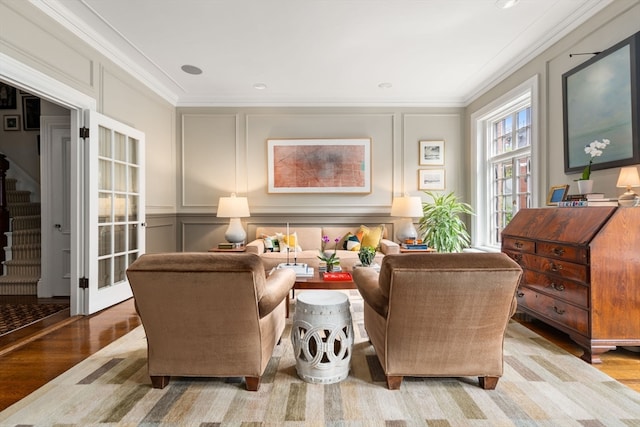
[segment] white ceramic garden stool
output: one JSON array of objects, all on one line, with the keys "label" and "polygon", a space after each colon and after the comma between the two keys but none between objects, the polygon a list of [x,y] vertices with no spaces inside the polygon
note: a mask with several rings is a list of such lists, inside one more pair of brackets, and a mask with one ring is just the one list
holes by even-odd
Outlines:
[{"label": "white ceramic garden stool", "polygon": [[301,292],[297,297],[291,335],[291,339],[296,360],[296,369],[299,377],[308,382],[326,384],[335,383],[343,380],[348,376],[353,344],[353,328],[349,300],[345,293],[327,290],[312,290]]}]

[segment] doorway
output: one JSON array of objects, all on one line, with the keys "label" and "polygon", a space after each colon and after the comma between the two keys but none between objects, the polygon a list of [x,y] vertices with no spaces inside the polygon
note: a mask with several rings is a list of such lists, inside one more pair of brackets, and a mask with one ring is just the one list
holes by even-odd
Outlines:
[{"label": "doorway", "polygon": [[[86,315],[105,308],[131,296],[131,292],[124,272],[129,264],[144,252],[144,133],[97,113],[95,100],[86,95],[18,62],[10,57],[0,53],[0,80],[61,107],[68,109],[70,129],[68,144],[69,170],[68,218],[69,226],[69,272],[71,315]],[[50,222],[54,228],[62,223]]]}]

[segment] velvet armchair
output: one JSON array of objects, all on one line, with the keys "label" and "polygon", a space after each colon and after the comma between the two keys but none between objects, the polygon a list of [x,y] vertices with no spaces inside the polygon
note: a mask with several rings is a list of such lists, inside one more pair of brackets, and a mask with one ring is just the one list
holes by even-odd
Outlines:
[{"label": "velvet armchair", "polygon": [[358,268],[353,271],[354,280],[364,300],[364,318],[365,328],[386,376],[388,389],[399,389],[404,376],[425,377],[455,377],[478,376],[481,388],[494,389],[503,373],[503,342],[507,325],[516,308],[515,294],[522,272],[518,264],[502,253],[466,253],[438,254],[422,253],[389,255],[385,256],[379,273],[372,269]]},{"label": "velvet armchair", "polygon": [[267,277],[260,257],[254,254],[196,253],[144,254],[128,268],[127,273],[133,292],[137,309],[147,336],[148,352],[148,369],[153,388],[164,388],[172,376],[201,377],[244,377],[247,390],[258,391],[262,376],[285,327],[287,296],[295,281],[295,273],[287,269],[277,270]]}]

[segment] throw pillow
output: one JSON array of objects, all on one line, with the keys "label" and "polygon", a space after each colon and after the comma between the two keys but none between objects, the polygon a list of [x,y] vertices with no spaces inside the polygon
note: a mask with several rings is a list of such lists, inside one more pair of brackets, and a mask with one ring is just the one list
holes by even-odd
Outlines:
[{"label": "throw pillow", "polygon": [[381,241],[384,234],[385,227],[382,223],[381,225],[370,228],[361,224],[359,232],[363,232],[363,237],[361,240],[361,246],[370,246],[378,250],[380,245],[380,241]]},{"label": "throw pillow", "polygon": [[263,243],[264,241],[265,252],[279,252],[279,247],[278,243],[277,236],[274,236],[262,235]]},{"label": "throw pillow", "polygon": [[361,246],[360,239],[358,236],[351,233],[348,233],[346,237],[344,242],[343,249],[350,251],[359,251],[359,250]]},{"label": "throw pillow", "polygon": [[285,252],[288,250],[291,252],[301,252],[302,250],[298,243],[297,232],[294,232],[288,235],[281,233],[276,233],[277,238],[280,248],[280,252]]}]

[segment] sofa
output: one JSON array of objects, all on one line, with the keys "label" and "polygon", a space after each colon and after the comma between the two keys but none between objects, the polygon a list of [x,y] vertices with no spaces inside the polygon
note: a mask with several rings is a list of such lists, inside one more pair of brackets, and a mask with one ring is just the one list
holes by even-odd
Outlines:
[{"label": "sofa", "polygon": [[520,266],[503,253],[423,253],[416,254],[389,255],[384,258],[379,274],[374,269],[358,268],[353,273],[354,281],[364,300],[364,326],[386,377],[388,389],[399,389],[404,376],[417,377],[478,377],[482,389],[494,389],[503,373],[503,344],[507,326],[517,307],[516,292],[522,273]]},{"label": "sofa", "polygon": [[148,373],[154,388],[164,388],[169,382],[171,376],[200,377],[244,377],[247,390],[258,391],[260,380],[285,329],[288,295],[295,282],[295,273],[287,269],[278,270],[267,276],[260,258],[254,254],[195,253],[144,254],[130,265],[126,273],[132,288],[136,306],[146,334],[148,350]]},{"label": "sofa", "polygon": [[[287,232],[286,227],[270,227],[260,226],[256,228],[255,239],[246,245],[247,252],[260,255],[266,269],[271,269],[284,262],[292,262],[305,263],[314,268],[319,268],[321,262],[318,258],[323,244],[323,236],[327,237],[329,241],[325,246],[325,252],[333,252],[335,244],[335,239],[339,239],[336,252],[341,268],[347,270],[352,270],[354,265],[359,264],[358,250],[362,244],[376,246],[376,255],[373,262],[380,265],[384,256],[400,252],[400,245],[388,239],[388,229],[382,224],[373,226],[365,225],[352,227],[338,226],[311,226],[291,227],[288,234],[296,237],[290,240],[295,244],[295,248],[287,244],[289,239],[285,239]],[[273,244],[276,239],[279,250],[274,250],[268,246]]]}]

